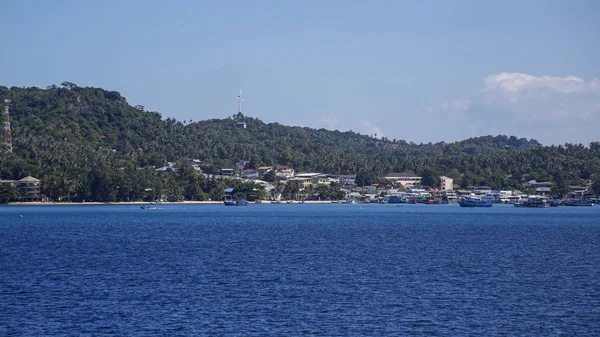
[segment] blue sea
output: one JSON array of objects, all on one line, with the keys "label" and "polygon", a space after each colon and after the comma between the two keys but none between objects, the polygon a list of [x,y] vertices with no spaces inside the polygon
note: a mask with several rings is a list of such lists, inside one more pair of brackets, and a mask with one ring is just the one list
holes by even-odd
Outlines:
[{"label": "blue sea", "polygon": [[237,208],[220,205],[160,205],[149,211],[132,205],[0,206],[0,336],[466,336],[600,336],[600,206],[529,209],[500,205],[489,208],[462,208],[456,205],[294,204],[263,204]]}]

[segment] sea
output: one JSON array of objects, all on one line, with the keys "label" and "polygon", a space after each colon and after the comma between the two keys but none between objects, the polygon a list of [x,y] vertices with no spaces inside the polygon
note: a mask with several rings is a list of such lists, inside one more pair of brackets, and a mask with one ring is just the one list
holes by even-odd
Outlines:
[{"label": "sea", "polygon": [[457,205],[330,204],[251,204],[245,207],[226,207],[222,205],[164,205],[145,210],[136,205],[0,206],[0,336],[448,336],[600,336],[600,206],[533,209],[499,205],[489,208],[462,208]]}]

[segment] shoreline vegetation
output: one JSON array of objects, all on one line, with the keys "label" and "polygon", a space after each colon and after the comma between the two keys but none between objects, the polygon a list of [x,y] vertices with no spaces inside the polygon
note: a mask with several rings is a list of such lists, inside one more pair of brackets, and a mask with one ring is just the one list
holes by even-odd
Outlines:
[{"label": "shoreline vegetation", "polygon": [[[375,185],[377,194],[386,190],[391,194],[413,187],[442,190],[442,177],[450,178],[453,189],[473,190],[479,187],[501,191],[521,191],[528,195],[538,191],[529,182],[544,182],[543,193],[562,199],[574,190],[587,190],[600,195],[600,142],[544,146],[536,140],[505,135],[481,136],[453,142],[419,143],[348,131],[330,130],[268,123],[241,113],[204,120],[184,121],[164,117],[158,112],[148,111],[141,105],[131,106],[119,92],[91,87],[81,87],[67,81],[58,86],[53,84],[44,89],[33,87],[25,88],[0,86],[0,108],[10,113],[3,113],[0,120],[5,123],[4,142],[0,141],[0,202],[49,200],[92,201],[102,204],[117,204],[126,200],[172,200],[190,204],[206,200],[220,203],[232,188],[232,197],[246,200],[343,199],[345,195],[366,196]],[[407,174],[419,180],[410,184],[397,174]]]},{"label": "shoreline vegetation", "polygon": [[[153,202],[11,202],[4,205],[12,206],[42,206],[65,205],[164,205],[202,205],[223,204],[223,201],[180,201],[178,202],[161,202],[157,203]],[[289,202],[285,201],[281,201],[277,204],[284,204],[288,203],[299,204],[303,203],[306,204],[329,204],[344,203],[344,201],[329,201],[308,200],[306,201],[295,201]],[[259,203],[249,201],[250,204],[272,204],[271,201],[263,201]]]}]

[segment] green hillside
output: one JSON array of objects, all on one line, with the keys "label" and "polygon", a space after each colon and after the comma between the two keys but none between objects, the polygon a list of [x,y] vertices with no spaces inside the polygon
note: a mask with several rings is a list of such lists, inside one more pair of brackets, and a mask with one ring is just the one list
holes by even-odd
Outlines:
[{"label": "green hillside", "polygon": [[[17,179],[31,174],[44,180],[44,191],[62,195],[78,194],[97,200],[107,200],[115,198],[138,198],[144,190],[173,189],[179,198],[194,199],[205,198],[213,192],[207,181],[196,181],[196,191],[186,191],[193,176],[181,177],[181,173],[158,173],[151,169],[140,169],[188,158],[202,160],[204,173],[217,173],[220,168],[231,167],[236,160],[251,160],[251,166],[268,165],[289,165],[300,171],[314,171],[338,174],[361,174],[367,181],[391,171],[413,171],[423,175],[432,185],[440,174],[452,176],[463,185],[484,184],[499,188],[519,187],[522,181],[532,178],[552,181],[565,185],[600,174],[600,143],[544,147],[536,141],[512,136],[490,136],[473,138],[454,143],[416,144],[400,140],[379,139],[358,133],[285,126],[277,123],[265,123],[258,119],[240,115],[185,124],[173,119],[162,120],[160,113],[147,111],[141,106],[130,106],[120,93],[97,88],[82,87],[66,82],[59,86],[53,86],[46,89],[34,88],[0,87],[0,99],[11,99],[10,105],[14,154],[1,154],[0,172],[3,179]],[[247,129],[236,128],[237,120],[247,122]]]}]

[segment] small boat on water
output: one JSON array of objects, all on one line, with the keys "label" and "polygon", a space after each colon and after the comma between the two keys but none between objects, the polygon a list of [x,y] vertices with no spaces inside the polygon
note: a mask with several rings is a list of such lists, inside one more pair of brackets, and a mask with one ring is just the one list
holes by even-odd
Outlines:
[{"label": "small boat on water", "polygon": [[458,202],[461,207],[491,207],[493,206],[491,202],[487,200],[483,200],[479,198],[472,197],[468,197]]},{"label": "small boat on water", "polygon": [[156,207],[152,207],[151,205],[141,205],[140,208],[144,210],[149,210],[156,209]]},{"label": "small boat on water", "polygon": [[529,197],[528,199],[518,202],[514,204],[514,207],[539,208],[549,208],[551,205],[547,200],[539,197]]},{"label": "small boat on water", "polygon": [[227,206],[247,206],[248,202],[244,199],[238,199],[226,198],[224,201],[224,205]]}]

